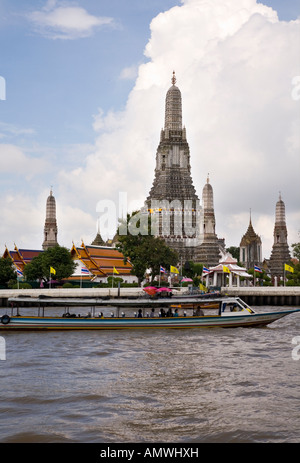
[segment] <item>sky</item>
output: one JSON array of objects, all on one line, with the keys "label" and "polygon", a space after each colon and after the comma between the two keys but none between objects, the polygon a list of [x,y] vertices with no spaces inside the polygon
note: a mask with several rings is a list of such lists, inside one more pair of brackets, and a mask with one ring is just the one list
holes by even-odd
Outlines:
[{"label": "sky", "polygon": [[254,231],[262,238],[263,258],[269,258],[272,250],[276,203],[280,193],[285,203],[289,245],[300,241],[300,129],[300,0],[160,0],[0,0],[0,218],[0,253],[7,247],[38,249],[42,247],[47,198],[51,187],[56,200],[59,244],[71,248],[73,242],[90,244],[96,235],[99,224],[103,238],[112,237],[107,222],[98,217],[107,205],[119,215],[126,202],[128,212],[142,207],[154,180],[155,156],[164,119],[165,97],[174,69],[182,96],[183,118],[190,150],[193,182],[200,200],[208,173],[213,188],[217,236],[225,239],[227,247],[238,246],[249,225],[250,211]]}]

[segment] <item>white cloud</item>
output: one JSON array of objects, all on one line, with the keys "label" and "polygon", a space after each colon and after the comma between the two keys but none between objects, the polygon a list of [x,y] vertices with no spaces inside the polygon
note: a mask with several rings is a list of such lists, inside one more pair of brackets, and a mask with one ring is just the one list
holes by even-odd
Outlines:
[{"label": "white cloud", "polygon": [[60,7],[57,1],[50,0],[46,4],[44,8],[38,11],[34,11],[28,15],[29,20],[33,23],[38,32],[47,37],[54,39],[76,39],[90,36],[93,33],[94,29],[107,25],[111,25],[113,23],[113,19],[109,17],[99,17],[91,15],[83,7],[73,6],[65,2]]},{"label": "white cloud", "polygon": [[138,65],[133,65],[122,69],[122,70],[120,74],[120,79],[125,80],[134,80],[137,78],[138,74]]},{"label": "white cloud", "polygon": [[230,0],[184,0],[182,7],[175,7],[157,16],[151,23],[151,37],[144,51],[150,62],[140,66],[135,86],[130,94],[124,112],[104,112],[100,109],[93,125],[98,134],[93,155],[89,155],[79,171],[60,173],[66,188],[75,188],[80,183],[85,185],[84,198],[93,196],[95,205],[99,199],[111,199],[117,202],[119,191],[128,191],[128,200],[144,201],[148,194],[154,177],[155,154],[164,117],[164,101],[174,68],[183,99],[183,116],[191,151],[192,175],[199,198],[208,172],[214,189],[215,208],[218,235],[225,238],[228,246],[238,245],[248,226],[247,212],[252,208],[256,232],[263,237],[264,256],[269,257],[272,244],[275,207],[280,189],[286,205],[289,236],[295,236],[299,225],[296,219],[299,209],[297,189],[299,168],[299,133],[298,129],[299,103],[291,98],[291,83],[294,76],[299,74],[299,21],[280,22],[275,11],[253,0],[234,1]]},{"label": "white cloud", "polygon": [[34,177],[48,171],[50,166],[47,160],[41,158],[31,157],[25,154],[22,149],[17,146],[10,144],[0,144],[1,173],[2,174],[12,174],[15,176],[23,176],[26,180],[30,180]]}]

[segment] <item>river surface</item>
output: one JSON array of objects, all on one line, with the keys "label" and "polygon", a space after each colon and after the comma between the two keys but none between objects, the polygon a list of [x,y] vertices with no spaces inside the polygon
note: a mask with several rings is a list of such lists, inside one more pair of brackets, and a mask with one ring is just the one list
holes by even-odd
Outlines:
[{"label": "river surface", "polygon": [[[300,362],[297,347],[291,340],[300,335],[300,313],[288,316],[264,328],[231,328],[172,330],[87,331],[69,332],[62,331],[0,334],[6,341],[6,360],[0,360],[0,442],[41,442],[112,443],[155,443],[274,442],[300,442]],[[290,309],[282,307],[256,307],[257,312]]]}]

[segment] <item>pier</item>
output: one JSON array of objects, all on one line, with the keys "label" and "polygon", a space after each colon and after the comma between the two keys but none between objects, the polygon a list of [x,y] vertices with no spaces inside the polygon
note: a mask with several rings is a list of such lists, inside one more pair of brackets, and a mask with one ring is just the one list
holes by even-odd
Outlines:
[{"label": "pier", "polygon": [[227,294],[229,296],[237,296],[244,300],[248,304],[254,306],[300,306],[300,286],[288,287],[280,287],[223,287],[221,291],[223,295]]},{"label": "pier", "polygon": [[[28,298],[28,306],[32,299],[40,298],[71,299],[89,299],[94,298],[98,299],[105,298],[130,298],[134,299],[141,296],[146,296],[142,288],[81,288],[54,288],[50,289],[28,289],[0,290],[0,307],[6,307],[8,303],[8,299],[17,297]],[[221,287],[221,295],[236,296],[240,297],[248,304],[254,306],[300,306],[300,287]],[[189,294],[187,288],[176,288],[173,293],[180,294]]]}]

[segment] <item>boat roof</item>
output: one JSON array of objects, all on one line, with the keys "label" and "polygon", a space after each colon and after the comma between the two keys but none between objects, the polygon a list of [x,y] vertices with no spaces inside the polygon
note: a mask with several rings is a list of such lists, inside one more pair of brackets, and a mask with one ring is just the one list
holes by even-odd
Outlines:
[{"label": "boat roof", "polygon": [[182,297],[158,298],[143,297],[135,298],[66,298],[41,297],[37,298],[23,296],[9,298],[8,303],[16,305],[24,303],[33,305],[42,306],[106,306],[130,308],[137,307],[158,307],[174,305],[178,304],[182,306],[182,309],[186,305],[194,306],[198,304],[210,302],[219,302],[226,301],[227,303],[234,302],[240,298],[215,295],[210,295],[211,297],[200,296],[198,297]]}]

